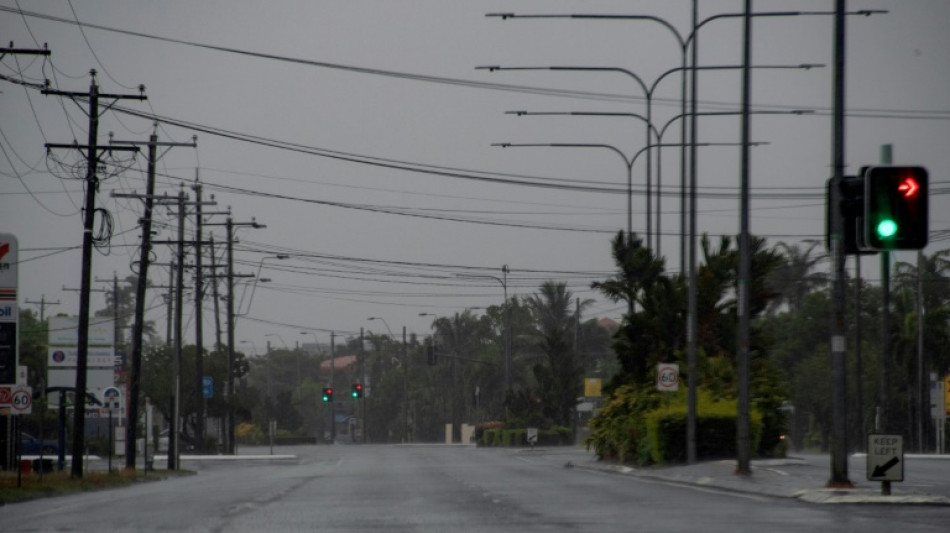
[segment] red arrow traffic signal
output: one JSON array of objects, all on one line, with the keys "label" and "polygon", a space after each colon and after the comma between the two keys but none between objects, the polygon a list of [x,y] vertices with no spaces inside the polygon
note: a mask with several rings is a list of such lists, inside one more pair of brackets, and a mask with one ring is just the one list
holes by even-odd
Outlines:
[{"label": "red arrow traffic signal", "polygon": [[914,178],[910,177],[906,177],[901,183],[898,187],[898,191],[902,193],[905,198],[912,198],[916,196],[920,188],[919,184],[917,182]]}]

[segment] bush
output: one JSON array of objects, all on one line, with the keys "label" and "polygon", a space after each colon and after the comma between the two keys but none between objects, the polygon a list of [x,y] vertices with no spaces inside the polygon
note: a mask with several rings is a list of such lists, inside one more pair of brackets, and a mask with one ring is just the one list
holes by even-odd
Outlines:
[{"label": "bush", "polygon": [[237,425],[235,429],[235,439],[239,444],[246,445],[259,445],[266,442],[265,434],[258,426],[252,423],[245,422]]},{"label": "bush", "polygon": [[642,463],[645,458],[649,456],[649,446],[645,443],[646,428],[644,415],[659,405],[659,393],[651,388],[640,389],[635,385],[630,384],[619,386],[606,401],[601,410],[591,420],[589,424],[591,434],[583,441],[588,450],[593,450],[599,459]]},{"label": "bush", "polygon": [[499,421],[487,421],[476,424],[474,431],[474,439],[476,443],[484,445],[485,443],[485,431],[503,428],[503,422]]},{"label": "bush", "polygon": [[[506,429],[498,428],[490,428],[483,431],[480,439],[475,439],[478,445],[488,447],[516,447],[527,446],[527,428]],[[550,446],[571,445],[573,441],[573,429],[565,427],[555,427],[538,431],[538,445]]]},{"label": "bush", "polygon": [[[701,394],[697,409],[696,430],[697,444],[697,458],[704,460],[734,457],[736,453],[736,400],[713,401]],[[650,460],[655,463],[684,462],[687,457],[686,427],[687,423],[687,408],[684,404],[655,409],[646,415],[646,422],[650,456]],[[750,414],[750,427],[751,449],[756,451],[762,432],[762,415],[753,410]]]}]

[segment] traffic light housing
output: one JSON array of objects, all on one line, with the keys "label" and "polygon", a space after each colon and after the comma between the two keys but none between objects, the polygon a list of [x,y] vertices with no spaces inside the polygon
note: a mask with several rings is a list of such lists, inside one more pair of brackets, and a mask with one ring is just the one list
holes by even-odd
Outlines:
[{"label": "traffic light housing", "polygon": [[325,402],[332,402],[333,400],[333,389],[328,387],[322,389],[322,401]]},{"label": "traffic light housing", "polygon": [[363,397],[363,385],[360,383],[356,383],[352,385],[351,392],[351,396],[355,399],[359,399]]},{"label": "traffic light housing", "polygon": [[929,216],[928,209],[929,177],[927,171],[921,167],[880,166],[866,168],[864,174],[864,201],[863,248],[880,251],[922,249],[927,245],[929,234]]},{"label": "traffic light housing", "polygon": [[826,249],[831,250],[831,236],[833,232],[833,221],[836,217],[841,219],[843,252],[847,255],[857,255],[874,254],[874,251],[862,249],[861,244],[863,240],[864,192],[864,178],[857,176],[844,176],[840,178],[830,178],[827,183],[826,190]]}]

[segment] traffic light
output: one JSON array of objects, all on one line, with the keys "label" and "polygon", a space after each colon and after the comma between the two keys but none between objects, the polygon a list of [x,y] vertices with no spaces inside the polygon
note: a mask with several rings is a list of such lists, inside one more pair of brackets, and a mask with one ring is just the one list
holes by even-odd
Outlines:
[{"label": "traffic light", "polygon": [[322,391],[322,401],[325,402],[332,402],[333,400],[333,392],[332,388],[323,388]]},{"label": "traffic light", "polygon": [[360,383],[356,383],[352,385],[351,394],[352,398],[358,399],[363,397],[363,385]]},{"label": "traffic light", "polygon": [[883,251],[896,250],[912,250],[924,248],[928,241],[929,226],[928,217],[928,189],[929,181],[927,171],[921,167],[869,167],[864,174],[864,248]]},{"label": "traffic light", "polygon": [[830,252],[834,218],[840,218],[843,232],[842,237],[843,252],[847,255],[860,255],[877,253],[873,251],[862,249],[861,244],[863,240],[864,188],[864,177],[850,176],[843,176],[839,178],[830,178],[827,183],[826,192],[826,247]]}]

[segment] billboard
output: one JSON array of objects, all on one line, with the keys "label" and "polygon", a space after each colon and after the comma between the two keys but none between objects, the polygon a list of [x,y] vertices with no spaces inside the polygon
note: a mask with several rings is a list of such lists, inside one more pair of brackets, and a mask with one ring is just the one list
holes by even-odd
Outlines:
[{"label": "billboard", "polygon": [[18,243],[16,238],[13,234],[0,233],[0,385],[15,385],[17,381],[18,349],[18,313],[17,300],[18,278]]}]

